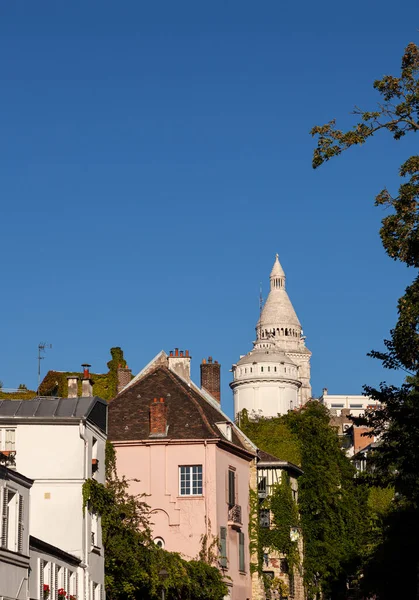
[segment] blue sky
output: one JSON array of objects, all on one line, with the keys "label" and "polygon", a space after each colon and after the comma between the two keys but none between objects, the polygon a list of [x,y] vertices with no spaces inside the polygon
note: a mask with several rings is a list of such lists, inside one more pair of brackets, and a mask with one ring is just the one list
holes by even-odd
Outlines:
[{"label": "blue sky", "polygon": [[403,15],[389,1],[297,3],[232,1],[196,2],[83,2],[2,2],[0,6],[0,212],[2,251],[1,271],[0,378],[6,387],[36,384],[38,342],[47,341],[53,345],[43,360],[43,369],[76,370],[82,362],[91,362],[93,371],[105,372],[110,346],[121,345],[134,372],[138,372],[160,349],[188,348],[193,356],[193,378],[198,381],[200,360],[210,354],[222,363],[223,405],[231,415],[232,403],[229,385],[231,364],[251,349],[258,312],[259,281],[266,295],[274,256],[277,251],[287,275],[287,286],[312,352],[312,385],[316,396],[325,385],[331,393],[359,393],[363,384],[398,380],[365,354],[372,348],[379,348],[396,320],[396,301],[413,275],[384,255],[377,232],[384,211],[373,206],[374,197],[384,186],[397,190],[399,164],[417,149],[412,138],[396,143],[384,135],[313,172],[311,127],[335,117],[342,126],[350,125],[352,106],[372,107],[377,99],[371,82],[386,73],[397,73],[405,45],[418,39],[418,5],[412,0],[404,1]]}]

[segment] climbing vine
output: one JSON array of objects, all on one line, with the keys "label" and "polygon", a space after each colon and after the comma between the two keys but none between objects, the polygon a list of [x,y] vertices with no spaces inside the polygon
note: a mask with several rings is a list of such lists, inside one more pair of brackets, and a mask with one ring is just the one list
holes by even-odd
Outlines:
[{"label": "climbing vine", "polygon": [[290,573],[292,573],[295,567],[299,564],[300,560],[297,541],[292,541],[290,533],[291,529],[299,526],[299,517],[297,505],[293,498],[289,475],[283,471],[281,483],[274,486],[271,496],[264,501],[260,508],[270,510],[271,520],[271,528],[260,527],[260,543],[265,547],[285,555]]},{"label": "climbing vine", "polygon": [[109,392],[110,395],[109,398],[113,398],[117,395],[118,387],[118,367],[126,368],[127,364],[126,360],[124,359],[124,355],[123,350],[119,347],[112,347],[110,351],[112,358],[107,364],[109,371],[107,375]]},{"label": "climbing vine", "polygon": [[[276,591],[281,598],[288,595],[288,587],[282,579],[278,578],[271,579],[265,575],[263,567],[264,554],[266,551],[279,555],[283,555],[289,576],[293,577],[294,570],[301,564],[297,541],[292,540],[290,534],[292,528],[299,526],[299,517],[297,504],[293,499],[289,476],[283,471],[281,482],[275,486],[271,495],[261,502],[256,491],[250,489],[250,510],[249,527],[250,555],[256,557],[257,562],[251,563],[251,573],[257,572],[262,580],[266,593]],[[269,514],[269,527],[262,526],[261,512],[266,510]]]}]

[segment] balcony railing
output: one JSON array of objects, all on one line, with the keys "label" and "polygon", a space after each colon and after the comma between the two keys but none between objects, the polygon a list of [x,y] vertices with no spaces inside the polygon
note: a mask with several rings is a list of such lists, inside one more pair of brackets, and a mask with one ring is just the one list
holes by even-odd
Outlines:
[{"label": "balcony railing", "polygon": [[241,526],[242,524],[242,511],[241,506],[236,504],[237,505],[230,506],[228,512],[228,522],[230,526]]}]

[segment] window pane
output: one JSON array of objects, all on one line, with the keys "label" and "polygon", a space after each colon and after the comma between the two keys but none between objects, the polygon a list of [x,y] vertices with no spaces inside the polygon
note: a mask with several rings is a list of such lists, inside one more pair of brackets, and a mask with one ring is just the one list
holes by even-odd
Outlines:
[{"label": "window pane", "polygon": [[192,465],[190,466],[180,466],[180,495],[202,495],[202,465]]}]

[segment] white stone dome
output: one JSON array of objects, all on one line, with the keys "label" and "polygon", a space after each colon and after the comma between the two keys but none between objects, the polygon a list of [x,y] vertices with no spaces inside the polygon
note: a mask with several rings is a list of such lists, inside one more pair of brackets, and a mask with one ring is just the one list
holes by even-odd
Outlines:
[{"label": "white stone dome", "polygon": [[274,363],[287,364],[297,366],[295,362],[283,352],[280,352],[272,350],[261,350],[257,349],[250,352],[244,356],[237,362],[237,366],[258,363]]}]

